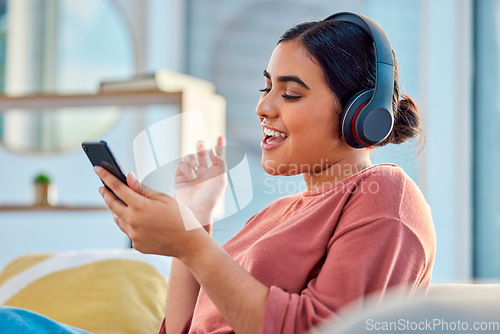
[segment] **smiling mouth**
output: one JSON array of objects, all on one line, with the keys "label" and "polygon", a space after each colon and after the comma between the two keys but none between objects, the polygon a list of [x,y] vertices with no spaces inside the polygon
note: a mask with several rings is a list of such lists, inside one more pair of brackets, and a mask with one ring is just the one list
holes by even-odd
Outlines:
[{"label": "smiling mouth", "polygon": [[265,136],[264,141],[266,144],[277,143],[285,141],[288,137],[288,135],[284,133],[263,127]]}]

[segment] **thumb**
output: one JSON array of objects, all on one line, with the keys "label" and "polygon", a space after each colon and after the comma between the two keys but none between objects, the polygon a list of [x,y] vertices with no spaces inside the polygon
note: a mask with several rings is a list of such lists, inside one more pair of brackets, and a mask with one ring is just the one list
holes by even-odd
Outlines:
[{"label": "thumb", "polygon": [[152,189],[142,184],[137,178],[133,172],[130,172],[127,176],[127,183],[129,187],[137,193],[146,197],[151,197],[157,192]]}]

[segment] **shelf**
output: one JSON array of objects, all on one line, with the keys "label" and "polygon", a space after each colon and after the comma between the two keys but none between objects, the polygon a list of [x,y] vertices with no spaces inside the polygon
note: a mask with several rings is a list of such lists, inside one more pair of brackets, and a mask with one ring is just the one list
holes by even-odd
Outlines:
[{"label": "shelf", "polygon": [[[157,155],[159,144],[163,144],[166,139],[174,143],[172,156],[174,160],[192,153],[199,139],[204,139],[211,143],[216,143],[218,137],[225,134],[226,102],[222,96],[216,94],[213,84],[173,73],[164,72],[157,77],[162,83],[153,88],[143,89],[128,89],[120,90],[108,84],[108,88],[95,94],[64,94],[0,95],[0,117],[5,112],[9,112],[8,117],[14,116],[16,110],[36,113],[51,112],[55,109],[62,108],[61,112],[68,113],[77,107],[103,106],[130,107],[139,112],[147,112],[150,106],[160,106],[175,107],[178,111],[173,119],[169,108],[165,119],[149,124],[144,116],[137,118],[137,125],[133,127],[130,136],[134,136],[134,144],[131,148],[136,155],[136,150],[147,159],[136,167],[139,177],[144,177],[153,171],[169,161],[162,161]],[[94,205],[73,205],[37,206],[29,204],[5,204],[0,204],[0,212],[81,211],[89,211],[108,210],[104,203],[100,206]],[[21,112],[16,120],[15,126],[21,126],[31,120],[31,116]],[[161,132],[158,136],[152,137],[148,131],[154,126],[155,131]],[[162,122],[170,118],[169,122]],[[199,138],[204,135],[208,138]],[[134,134],[137,130],[141,131]]]},{"label": "shelf", "polygon": [[159,104],[181,104],[182,98],[182,92],[166,92],[158,90],[148,90],[144,91],[132,91],[102,92],[98,94],[78,95],[61,95],[41,94],[17,96],[12,96],[0,95],[0,112],[13,108],[29,109],[38,110],[45,108],[56,108],[86,106],[143,106]]},{"label": "shelf", "polygon": [[0,205],[0,212],[16,212],[39,211],[91,211],[108,210],[108,207],[104,206],[85,206],[79,205],[75,206],[69,205],[44,206],[26,205]]}]

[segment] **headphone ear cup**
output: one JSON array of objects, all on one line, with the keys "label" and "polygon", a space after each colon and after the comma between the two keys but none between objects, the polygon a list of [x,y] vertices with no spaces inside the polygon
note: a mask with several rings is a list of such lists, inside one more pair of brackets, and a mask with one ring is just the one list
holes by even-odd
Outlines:
[{"label": "headphone ear cup", "polygon": [[371,99],[374,93],[374,89],[366,89],[359,92],[352,97],[348,102],[343,109],[340,119],[340,127],[341,135],[348,145],[354,148],[361,148],[371,146],[361,141],[355,127],[355,122],[357,117],[361,111]]}]

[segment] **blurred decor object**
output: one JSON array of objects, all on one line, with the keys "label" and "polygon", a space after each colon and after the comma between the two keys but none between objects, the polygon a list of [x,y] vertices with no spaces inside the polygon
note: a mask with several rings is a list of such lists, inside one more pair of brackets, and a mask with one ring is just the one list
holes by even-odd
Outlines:
[{"label": "blurred decor object", "polygon": [[[180,152],[182,156],[192,154],[198,140],[205,139],[211,143],[217,143],[217,136],[225,134],[226,120],[226,99],[216,93],[216,87],[212,82],[189,75],[164,69],[158,69],[154,72],[138,74],[126,80],[105,80],[100,83],[100,89],[98,95],[104,96],[114,94],[119,94],[127,96],[132,93],[139,94],[148,94],[156,92],[162,92],[170,94],[180,94],[180,115],[182,119],[181,131],[182,135]],[[190,117],[188,111],[199,112],[200,117]],[[208,138],[203,138],[204,129],[208,130]],[[149,105],[155,105],[152,101]],[[149,143],[149,138],[145,141]]]},{"label": "blurred decor object", "polygon": [[154,72],[137,74],[128,80],[105,80],[100,83],[100,90],[101,92],[153,90],[159,90],[167,92],[176,92],[185,91],[188,89],[197,89],[200,91],[215,93],[215,85],[211,82],[185,74],[164,69],[159,69]]},{"label": "blurred decor object", "polygon": [[[30,0],[20,1],[0,0],[0,93],[13,97],[20,97],[46,95],[57,95],[94,94],[102,77],[119,77],[130,76],[137,67],[133,36],[128,23],[117,1],[109,0],[76,1],[72,0]],[[49,109],[35,104],[27,108],[8,108],[0,103],[0,147],[15,153],[27,154],[57,154],[64,151],[79,150],[82,141],[101,138],[115,126],[122,115],[118,109],[113,107],[81,105],[77,106],[59,105]],[[7,6],[1,6],[7,1]]]},{"label": "blurred decor object", "polygon": [[50,178],[47,174],[40,173],[35,177],[34,182],[34,206],[54,206],[56,202],[56,192],[55,187],[52,183]]}]

